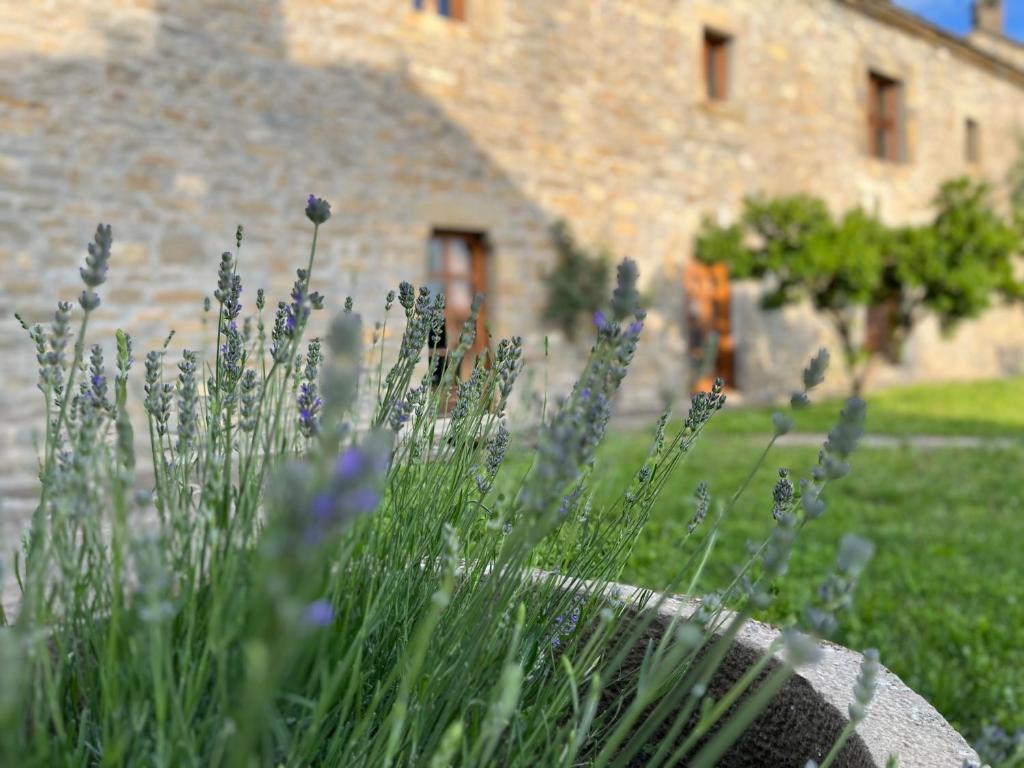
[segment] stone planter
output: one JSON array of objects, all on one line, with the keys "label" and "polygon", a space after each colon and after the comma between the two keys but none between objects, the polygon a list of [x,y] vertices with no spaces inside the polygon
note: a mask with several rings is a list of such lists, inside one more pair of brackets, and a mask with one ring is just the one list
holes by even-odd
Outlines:
[{"label": "stone planter", "polygon": [[[803,768],[808,759],[821,760],[831,747],[836,733],[848,722],[847,714],[862,659],[861,654],[826,641],[820,645],[821,659],[813,666],[801,667],[746,734],[719,763],[719,768],[784,767]],[[878,675],[876,692],[866,717],[833,765],[837,768],[884,768],[890,755],[897,755],[899,768],[963,768],[965,761],[981,765],[976,753],[926,700],[905,685],[896,675],[883,667]],[[739,634],[716,679],[724,690],[779,639],[780,631],[769,625],[749,620]],[[683,617],[693,615],[700,602],[683,597],[668,598],[658,610],[663,626],[677,613]],[[634,587],[619,584],[616,594],[628,603],[640,591]]]}]

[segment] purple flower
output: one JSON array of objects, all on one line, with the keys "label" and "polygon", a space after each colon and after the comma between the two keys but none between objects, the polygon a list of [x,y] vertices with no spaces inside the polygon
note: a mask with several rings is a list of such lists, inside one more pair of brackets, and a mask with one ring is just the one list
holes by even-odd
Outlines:
[{"label": "purple flower", "polygon": [[[391,440],[389,432],[371,432],[361,444],[348,446],[335,460],[329,477],[321,479],[308,462],[297,462],[302,476],[295,482],[306,491],[297,500],[294,494],[285,494],[279,501],[283,511],[289,515],[297,546],[320,547],[355,517],[372,512],[380,505],[384,493],[383,482],[390,456]],[[307,382],[312,387],[316,386],[311,382]]]},{"label": "purple flower", "polygon": [[322,492],[313,499],[312,506],[312,512],[314,517],[321,521],[327,521],[332,517],[334,510],[334,501],[330,494],[326,492]]},{"label": "purple flower", "polygon": [[297,403],[299,414],[299,424],[300,432],[306,437],[311,437],[319,432],[320,420],[320,412],[322,405],[322,400],[318,395],[316,383],[311,381],[304,381],[301,385]]},{"label": "purple flower", "polygon": [[608,323],[605,314],[600,310],[594,312],[593,319],[594,325],[600,330],[606,330]]},{"label": "purple flower", "polygon": [[317,546],[330,531],[335,529],[352,515],[370,513],[378,507],[382,496],[367,465],[366,456],[357,448],[353,447],[346,450],[339,459],[331,486],[313,496],[307,508],[308,519],[304,522],[306,543]]},{"label": "purple flower", "polygon": [[366,458],[361,450],[356,446],[350,446],[341,454],[336,464],[336,474],[338,479],[344,481],[353,479],[364,470],[366,462]]},{"label": "purple flower", "polygon": [[320,628],[325,627],[332,623],[334,618],[334,610],[330,603],[324,599],[319,599],[309,604],[305,609],[303,613],[303,622],[307,627]]},{"label": "purple flower", "polygon": [[551,641],[552,646],[557,648],[561,646],[561,638],[570,635],[576,631],[579,619],[579,605],[581,601],[577,598],[568,617],[561,615],[556,616],[554,620],[555,626],[554,632]]},{"label": "purple flower", "polygon": [[317,226],[327,221],[331,216],[331,212],[330,205],[327,201],[310,194],[307,201],[307,205],[305,211],[307,218]]},{"label": "purple flower", "polygon": [[342,500],[346,509],[351,512],[364,513],[373,511],[378,505],[382,496],[374,487],[361,487],[352,490],[344,496]]},{"label": "purple flower", "polygon": [[559,519],[563,519],[568,516],[573,500],[571,495],[567,495],[562,498],[558,514]]},{"label": "purple flower", "polygon": [[309,314],[309,309],[305,301],[305,296],[301,278],[295,282],[291,295],[292,301],[290,305],[285,305],[286,316],[285,321],[286,328],[289,333],[293,333],[299,324],[299,320],[307,318]]},{"label": "purple flower", "polygon": [[643,327],[643,323],[638,320],[630,324],[627,331],[632,335],[638,337]]}]

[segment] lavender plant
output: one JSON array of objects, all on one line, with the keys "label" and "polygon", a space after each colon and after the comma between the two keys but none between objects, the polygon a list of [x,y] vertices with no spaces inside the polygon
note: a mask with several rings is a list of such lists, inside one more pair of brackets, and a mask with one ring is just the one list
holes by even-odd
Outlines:
[{"label": "lavender plant", "polygon": [[[717,701],[707,691],[744,622],[773,599],[772,585],[785,575],[791,554],[808,525],[825,512],[826,487],[843,476],[863,428],[864,404],[849,401],[815,465],[796,485],[785,470],[764,508],[778,523],[724,590],[705,597],[699,612],[656,626],[664,598],[642,590],[623,599],[614,586],[661,491],[725,401],[721,382],[694,397],[681,424],[661,416],[645,461],[615,504],[595,504],[598,449],[643,330],[635,263],[624,261],[608,311],[595,313],[595,346],[576,385],[543,422],[527,473],[510,477],[507,457],[528,450],[503,417],[523,363],[522,338],[503,340],[460,381],[461,360],[472,346],[478,300],[454,353],[441,362],[429,340],[444,323],[444,298],[405,282],[384,303],[389,312],[397,299],[405,321],[394,363],[385,370],[387,322],[373,330],[371,348],[351,299],[324,335],[302,344],[312,317],[325,301],[312,287],[318,236],[332,215],[328,202],[310,195],[305,212],[313,227],[311,252],[288,297],[267,318],[265,293],[257,290],[254,316],[243,317],[242,228],[216,269],[216,342],[211,359],[186,348],[172,364],[168,342],[144,355],[145,469],[129,416],[127,383],[133,364],[132,338],[120,331],[112,387],[99,346],[86,357],[86,331],[114,252],[111,228],[101,224],[88,248],[78,330],[71,342],[72,307],[60,302],[51,328],[25,326],[36,351],[48,428],[40,462],[41,496],[16,569],[23,596],[16,618],[0,617],[0,765],[369,765],[714,765],[798,668],[815,657],[811,635],[833,630],[871,553],[866,541],[845,538],[817,599],[768,654]],[[663,589],[697,593],[720,528],[769,454],[771,443],[741,487],[716,505],[707,484],[698,487],[677,574]],[[798,408],[824,376],[827,354],[812,360],[792,404]],[[865,666],[850,724],[864,715],[876,667]],[[627,658],[648,643],[637,674],[626,676]],[[780,413],[771,444],[792,424]]]}]

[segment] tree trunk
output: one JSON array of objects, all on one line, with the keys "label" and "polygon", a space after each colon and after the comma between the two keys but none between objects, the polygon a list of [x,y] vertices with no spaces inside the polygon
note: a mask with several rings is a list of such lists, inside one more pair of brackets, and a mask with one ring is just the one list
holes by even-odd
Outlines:
[{"label": "tree trunk", "polygon": [[850,380],[851,394],[857,398],[862,395],[876,358],[874,353],[859,347],[854,343],[852,325],[849,318],[839,309],[828,311],[833,326],[839,337],[842,350],[844,363]]}]

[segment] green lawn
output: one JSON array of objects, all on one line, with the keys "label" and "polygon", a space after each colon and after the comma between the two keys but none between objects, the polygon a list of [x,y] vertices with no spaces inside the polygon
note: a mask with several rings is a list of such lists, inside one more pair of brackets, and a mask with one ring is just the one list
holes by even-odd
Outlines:
[{"label": "green lawn", "polygon": [[[788,576],[775,604],[763,618],[776,622],[801,605],[833,562],[837,541],[846,532],[861,533],[876,542],[877,554],[861,584],[854,613],[845,617],[840,642],[856,649],[879,647],[883,662],[931,702],[970,739],[985,723],[996,722],[1006,728],[1024,727],[1024,499],[1020,475],[1024,450],[965,450],[861,449],[853,458],[853,472],[828,490],[828,512],[803,529]],[[764,431],[765,414],[738,411],[713,418],[696,449],[667,485],[624,578],[654,588],[664,586],[695,542],[683,545],[693,488],[703,478],[722,499],[734,492],[765,445],[747,434],[757,422]],[[1024,392],[1024,380],[982,387],[985,401],[975,406],[970,388],[952,387],[957,397],[944,396],[953,406],[939,409],[943,396],[925,387],[905,407],[894,394],[877,397],[868,422],[895,431],[940,433],[955,423],[962,433],[1011,434],[1024,415],[1008,407],[1011,392]],[[701,590],[706,592],[729,581],[733,564],[744,562],[747,540],[762,540],[773,526],[770,491],[780,466],[802,477],[816,460],[817,449],[788,447],[775,450],[725,524]],[[619,494],[642,462],[651,436],[641,431],[617,431],[607,442],[599,461],[600,494]],[[825,430],[837,411],[835,405],[813,408],[800,428]]]},{"label": "green lawn", "polygon": [[[868,395],[869,409],[869,431],[878,434],[931,434],[1024,437],[1024,377],[976,382],[951,383],[940,385],[928,384],[896,388]],[[773,409],[731,407],[728,403],[716,426],[719,433],[747,434],[765,432],[767,419]],[[797,414],[797,430],[823,432],[831,426],[840,403],[839,399],[816,404]]]},{"label": "green lawn", "polygon": [[[833,564],[837,543],[844,533],[855,532],[873,539],[878,551],[861,583],[853,613],[846,616],[838,641],[855,649],[878,647],[884,663],[940,710],[970,740],[987,724],[994,722],[1010,732],[1024,725],[1024,452],[1024,438],[1019,446],[961,449],[861,448],[852,458],[853,472],[827,490],[828,509],[822,518],[807,525],[797,543],[791,569],[773,606],[762,618],[778,623],[799,608]],[[772,409],[727,407],[711,421],[697,446],[668,483],[623,578],[658,590],[665,586],[697,542],[684,543],[694,487],[705,479],[718,498],[725,499],[740,485],[768,441]],[[891,390],[868,396],[867,433],[1024,437],[1024,378],[966,384],[926,385]],[[699,591],[708,592],[729,582],[733,567],[745,561],[748,540],[762,541],[772,528],[771,491],[779,466],[791,469],[795,477],[804,476],[817,459],[817,447],[777,447],[725,524]],[[617,430],[610,434],[599,456],[598,493],[606,502],[622,492],[644,460],[653,430]],[[837,399],[814,405],[796,414],[797,430],[823,433],[831,427],[842,404]]]},{"label": "green lawn", "polygon": [[[879,647],[885,664],[928,700],[960,731],[973,740],[989,722],[1011,731],[1024,725],[1024,438],[1018,446],[969,450],[914,450],[907,446],[859,450],[852,458],[853,472],[827,490],[828,507],[823,517],[804,527],[789,571],[775,602],[762,618],[777,623],[799,608],[834,561],[837,544],[847,531],[871,538],[879,549],[861,583],[853,612],[845,616],[840,642],[856,649]],[[727,499],[748,473],[768,440],[771,409],[728,409],[716,415],[687,460],[672,477],[651,516],[624,579],[654,589],[664,588],[697,542],[684,543],[694,486],[705,479],[719,499]],[[1001,381],[905,387],[868,396],[867,432],[877,434],[932,434],[1024,437],[1024,378]],[[748,541],[763,541],[772,527],[771,490],[779,466],[792,469],[795,477],[804,476],[817,459],[816,448],[788,446],[776,448],[726,522],[699,592],[710,592],[729,583],[733,567],[745,561]],[[619,429],[610,431],[598,459],[598,494],[605,502],[621,494],[643,462],[653,430]],[[824,432],[835,423],[841,401],[820,402],[796,415],[798,430]]]}]

